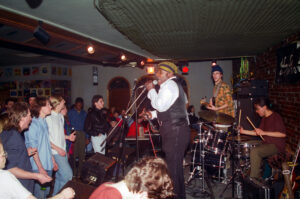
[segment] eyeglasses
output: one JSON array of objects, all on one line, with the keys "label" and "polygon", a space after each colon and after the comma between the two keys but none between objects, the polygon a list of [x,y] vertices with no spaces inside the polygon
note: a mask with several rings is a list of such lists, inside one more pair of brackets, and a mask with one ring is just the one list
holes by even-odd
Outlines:
[{"label": "eyeglasses", "polygon": [[4,153],[0,155],[1,156],[7,158],[8,156],[8,154],[5,150]]}]

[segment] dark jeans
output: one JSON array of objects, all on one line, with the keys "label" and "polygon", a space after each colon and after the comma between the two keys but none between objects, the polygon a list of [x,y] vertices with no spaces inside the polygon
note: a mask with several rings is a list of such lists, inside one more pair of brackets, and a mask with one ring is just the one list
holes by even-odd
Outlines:
[{"label": "dark jeans", "polygon": [[174,191],[177,199],[186,199],[185,192],[184,176],[183,165],[183,161],[185,150],[186,150],[190,140],[190,128],[186,122],[182,122],[176,125],[169,123],[163,123],[161,127],[160,126],[160,131],[162,139],[162,149],[165,154],[165,158],[171,178],[173,182],[174,187]]}]

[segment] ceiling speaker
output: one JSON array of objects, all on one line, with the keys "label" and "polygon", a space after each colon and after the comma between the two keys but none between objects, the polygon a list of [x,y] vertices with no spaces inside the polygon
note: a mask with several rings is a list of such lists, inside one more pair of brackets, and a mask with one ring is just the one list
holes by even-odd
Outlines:
[{"label": "ceiling speaker", "polygon": [[40,26],[39,26],[34,30],[33,34],[35,38],[36,37],[39,41],[45,45],[49,42],[50,38],[50,35]]}]

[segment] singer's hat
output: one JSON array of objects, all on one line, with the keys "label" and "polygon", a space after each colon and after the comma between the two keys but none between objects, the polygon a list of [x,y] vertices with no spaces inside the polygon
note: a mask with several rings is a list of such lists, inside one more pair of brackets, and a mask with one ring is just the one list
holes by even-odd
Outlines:
[{"label": "singer's hat", "polygon": [[159,68],[168,72],[170,72],[176,74],[177,74],[178,70],[177,66],[173,63],[171,62],[162,62],[158,64],[158,68]]}]

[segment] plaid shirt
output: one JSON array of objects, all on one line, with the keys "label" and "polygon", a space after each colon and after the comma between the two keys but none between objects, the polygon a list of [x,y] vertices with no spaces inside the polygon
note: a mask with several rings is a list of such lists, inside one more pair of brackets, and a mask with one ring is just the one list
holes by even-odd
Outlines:
[{"label": "plaid shirt", "polygon": [[[219,89],[218,94],[215,100],[215,106],[218,107],[223,106],[221,105],[227,104],[228,106],[227,108],[220,110],[219,111],[219,112],[224,113],[233,117],[235,116],[234,109],[234,105],[232,97],[232,92],[230,88],[226,83],[222,81]],[[217,85],[215,85],[214,88],[214,92],[216,91],[217,87]]]}]

